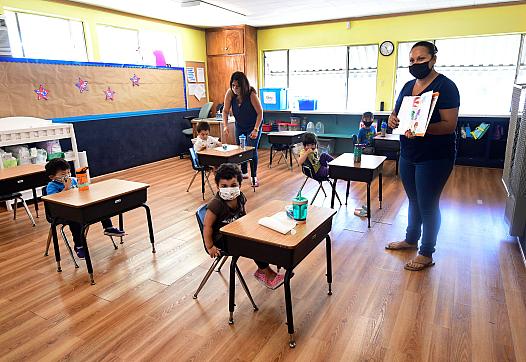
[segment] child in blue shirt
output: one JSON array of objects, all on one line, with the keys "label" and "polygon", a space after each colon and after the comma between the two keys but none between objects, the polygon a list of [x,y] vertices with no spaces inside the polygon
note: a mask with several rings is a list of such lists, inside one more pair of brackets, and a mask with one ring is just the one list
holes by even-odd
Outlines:
[{"label": "child in blue shirt", "polygon": [[[51,159],[46,165],[45,168],[47,176],[51,179],[46,188],[47,195],[50,195],[74,188],[78,188],[77,180],[71,176],[69,163],[65,160],[61,158]],[[67,222],[72,234],[76,253],[79,258],[84,259],[85,253],[82,245],[81,232],[81,225],[75,222]],[[112,223],[110,219],[106,219],[101,221],[104,230],[104,234],[108,236],[114,236],[121,237],[125,235],[125,232],[117,228],[113,227]]]},{"label": "child in blue shirt", "polygon": [[366,146],[362,153],[366,154],[374,154],[374,138],[376,135],[376,130],[374,126],[372,126],[374,119],[372,112],[365,112],[362,116],[362,122],[364,126],[359,130],[358,135],[358,143]]}]

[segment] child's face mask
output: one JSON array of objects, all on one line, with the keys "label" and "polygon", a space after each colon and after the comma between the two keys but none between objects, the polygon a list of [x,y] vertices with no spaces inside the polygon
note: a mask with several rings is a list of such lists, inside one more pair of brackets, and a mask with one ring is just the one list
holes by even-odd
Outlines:
[{"label": "child's face mask", "polygon": [[236,187],[223,187],[219,188],[219,194],[222,199],[226,201],[228,201],[232,200],[236,198],[240,195],[240,190],[239,186],[234,186]]}]

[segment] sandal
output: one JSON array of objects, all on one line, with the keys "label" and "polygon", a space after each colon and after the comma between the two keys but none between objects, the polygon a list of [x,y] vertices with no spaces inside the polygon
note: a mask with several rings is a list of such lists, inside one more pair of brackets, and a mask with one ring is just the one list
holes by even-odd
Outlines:
[{"label": "sandal", "polygon": [[415,261],[416,257],[415,259],[411,260],[405,264],[404,269],[411,271],[421,271],[429,267],[431,267],[435,265],[435,263],[432,258],[427,258],[430,260],[427,262],[421,262]]},{"label": "sandal", "polygon": [[405,240],[403,241],[392,242],[385,246],[386,251],[387,250],[417,250],[418,246],[415,244],[411,244],[407,243]]},{"label": "sandal", "polygon": [[274,278],[272,279],[267,278],[266,274],[258,270],[254,273],[254,276],[258,282],[259,282],[266,287],[272,290],[276,289],[284,283],[284,275],[280,274],[276,274]]},{"label": "sandal", "polygon": [[362,208],[358,208],[354,210],[354,215],[361,217],[367,217],[368,215],[367,209]]}]

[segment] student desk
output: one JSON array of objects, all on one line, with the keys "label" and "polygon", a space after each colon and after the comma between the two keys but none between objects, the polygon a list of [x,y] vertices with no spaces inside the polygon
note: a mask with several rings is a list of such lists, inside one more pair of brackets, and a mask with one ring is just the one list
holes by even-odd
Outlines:
[{"label": "student desk", "polygon": [[[254,147],[250,146],[247,146],[243,149],[236,145],[227,145],[227,150],[223,150],[222,147],[213,148],[207,149],[197,152],[199,160],[199,164],[202,166],[213,166],[217,167],[225,163],[231,163],[240,164],[244,162],[250,161],[252,166],[252,160]],[[202,190],[203,196],[205,192],[205,172],[204,168],[201,172]],[[255,193],[255,185],[253,188]]]},{"label": "student desk", "polygon": [[44,186],[50,181],[45,172],[45,165],[41,164],[30,164],[28,165],[22,165],[12,168],[0,169],[0,192],[3,194],[13,193],[31,189],[33,193],[33,199],[35,207],[36,215],[38,218],[38,201],[36,193],[36,187]]},{"label": "student desk", "polygon": [[155,253],[154,237],[150,209],[146,204],[148,184],[116,179],[112,179],[89,185],[89,190],[81,191],[74,189],[42,197],[49,217],[53,219],[51,227],[56,261],[57,265],[57,271],[61,272],[59,245],[56,230],[57,221],[62,220],[77,222],[82,225],[81,232],[83,245],[85,249],[85,259],[92,286],[94,284],[93,269],[84,231],[89,225],[119,214],[119,227],[123,229],[123,220],[122,213],[141,207],[145,207],[150,239],[152,246],[152,253]]},{"label": "student desk", "polygon": [[[377,177],[379,178],[379,194],[380,210],[382,207],[382,176],[383,164],[386,159],[386,156],[362,155],[360,163],[354,163],[354,154],[350,153],[345,153],[329,162],[329,177],[334,179],[332,191],[331,208],[334,207],[337,180],[340,179],[348,181],[355,181],[367,183],[367,191],[368,227],[370,228],[371,213],[370,200],[370,187],[373,180]],[[347,187],[346,198],[349,194],[349,182]]]},{"label": "student desk", "polygon": [[398,174],[398,170],[400,153],[400,135],[396,134],[386,134],[385,138],[378,134],[374,139],[375,155],[385,156],[389,159],[396,160],[396,174]]},{"label": "student desk", "polygon": [[225,247],[227,254],[233,256],[230,267],[229,298],[230,324],[234,323],[233,315],[235,304],[235,273],[237,260],[242,256],[280,266],[286,268],[284,287],[288,332],[290,337],[289,344],[291,348],[295,347],[293,316],[290,282],[293,270],[313,249],[325,239],[326,245],[327,279],[329,286],[328,295],[332,294],[331,286],[332,280],[331,247],[331,241],[329,236],[332,226],[332,218],[336,214],[336,210],[314,206],[308,206],[308,215],[306,223],[296,225],[296,235],[283,235],[258,224],[258,220],[263,217],[272,215],[279,211],[283,211],[288,202],[274,200],[260,207],[237,220],[225,226],[220,230],[224,237]]},{"label": "student desk", "polygon": [[268,140],[271,145],[270,154],[270,160],[269,167],[273,166],[272,165],[273,153],[273,149],[274,145],[279,144],[283,144],[288,146],[287,151],[290,156],[290,168],[292,171],[292,158],[294,157],[292,151],[292,145],[298,143],[302,143],[303,135],[307,132],[303,131],[282,131],[280,132],[272,132],[268,133]]}]

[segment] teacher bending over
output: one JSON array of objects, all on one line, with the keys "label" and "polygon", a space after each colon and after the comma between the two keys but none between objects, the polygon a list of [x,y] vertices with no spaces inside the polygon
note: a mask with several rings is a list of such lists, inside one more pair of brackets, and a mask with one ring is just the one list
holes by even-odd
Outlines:
[{"label": "teacher bending over", "polygon": [[[239,136],[244,135],[246,139],[247,146],[254,146],[251,169],[251,179],[254,187],[260,186],[257,177],[258,155],[257,151],[261,134],[261,125],[263,117],[263,110],[255,89],[251,87],[245,73],[237,71],[233,73],[230,80],[230,87],[225,96],[223,112],[223,117],[224,133],[228,135],[228,116],[231,109],[235,119],[236,142],[239,144]],[[243,178],[248,178],[248,166],[246,162],[241,165]]]},{"label": "teacher bending over", "polygon": [[433,43],[422,41],[415,44],[410,51],[410,60],[409,72],[416,78],[406,83],[399,94],[394,110],[388,119],[389,127],[397,128],[399,124],[398,115],[404,96],[417,96],[429,91],[439,92],[438,100],[431,117],[427,131],[424,137],[416,137],[409,131],[400,137],[401,154],[400,159],[400,176],[409,201],[408,220],[405,240],[389,243],[385,248],[389,250],[413,250],[418,249],[418,241],[422,237],[418,255],[404,266],[406,270],[418,271],[434,265],[432,256],[434,252],[441,221],[439,205],[441,193],[454,166],[456,154],[456,129],[460,100],[459,92],[454,82],[442,74],[437,73],[434,68],[437,58],[437,49]]}]

